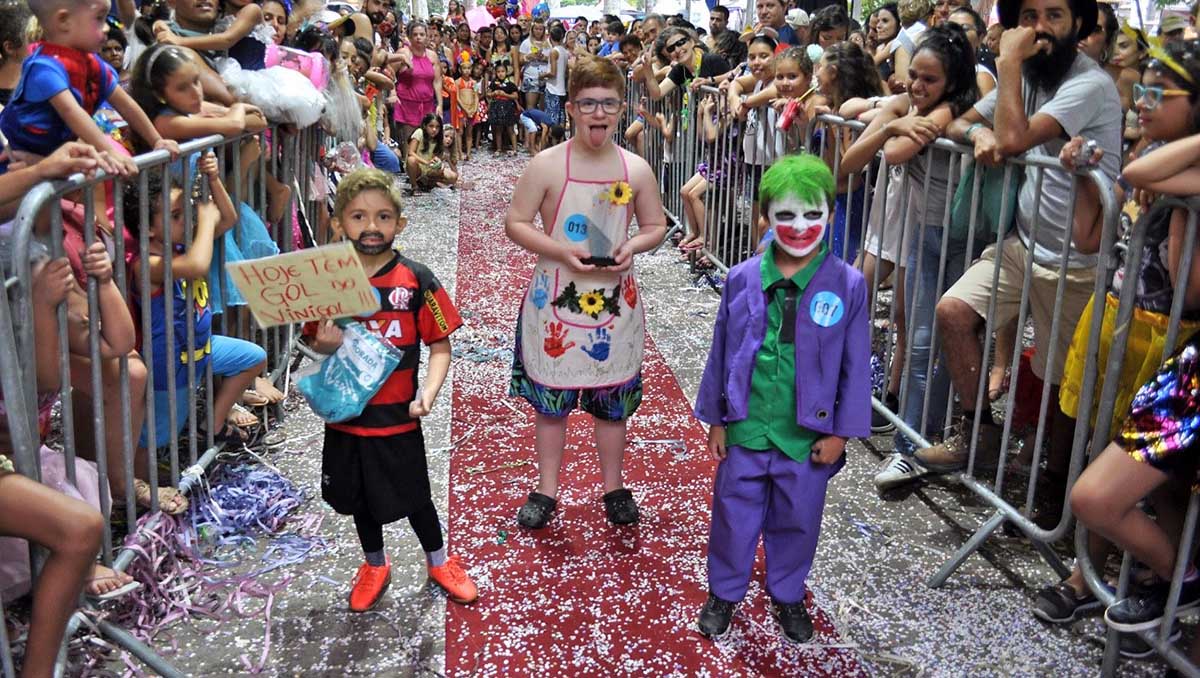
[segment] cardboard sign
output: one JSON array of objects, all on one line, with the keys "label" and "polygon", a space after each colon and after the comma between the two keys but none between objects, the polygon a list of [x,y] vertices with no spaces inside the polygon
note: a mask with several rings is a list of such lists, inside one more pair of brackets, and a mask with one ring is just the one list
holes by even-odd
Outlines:
[{"label": "cardboard sign", "polygon": [[347,242],[310,249],[306,249],[264,258],[228,263],[227,268],[236,286],[246,300],[257,322],[264,327],[372,314],[380,308],[380,302],[352,245]]}]

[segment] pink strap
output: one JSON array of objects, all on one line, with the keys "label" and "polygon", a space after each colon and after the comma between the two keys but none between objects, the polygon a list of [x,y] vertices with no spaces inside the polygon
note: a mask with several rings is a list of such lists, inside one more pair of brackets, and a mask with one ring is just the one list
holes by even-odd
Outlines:
[{"label": "pink strap", "polygon": [[566,143],[567,147],[566,152],[566,180],[569,181],[570,179],[570,172],[571,152],[573,141],[573,139],[568,139]]}]

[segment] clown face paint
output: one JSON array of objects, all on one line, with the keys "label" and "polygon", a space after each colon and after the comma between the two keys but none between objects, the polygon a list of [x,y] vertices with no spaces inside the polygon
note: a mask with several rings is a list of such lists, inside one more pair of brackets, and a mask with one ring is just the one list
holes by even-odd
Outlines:
[{"label": "clown face paint", "polygon": [[829,217],[829,207],[824,201],[815,204],[804,201],[797,197],[789,196],[771,202],[768,217],[769,223],[775,234],[775,242],[788,254],[795,257],[804,257],[813,251],[820,243],[824,235]]}]

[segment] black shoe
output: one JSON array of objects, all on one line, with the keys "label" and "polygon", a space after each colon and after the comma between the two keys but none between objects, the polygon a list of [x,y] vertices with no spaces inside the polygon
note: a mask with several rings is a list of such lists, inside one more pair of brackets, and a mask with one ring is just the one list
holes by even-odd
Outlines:
[{"label": "black shoe", "polygon": [[[1122,657],[1132,659],[1145,659],[1156,655],[1157,650],[1135,633],[1123,633],[1118,636],[1119,640],[1119,652]],[[1168,640],[1173,643],[1183,635],[1177,625],[1173,625]]]},{"label": "black shoe", "polygon": [[[871,422],[871,432],[877,434],[884,434],[893,432],[896,429],[893,423],[878,412],[872,409]],[[895,394],[887,393],[883,401],[888,410],[894,413],[899,410],[898,398]]]},{"label": "black shoe", "polygon": [[[1109,606],[1105,613],[1105,621],[1110,627],[1122,632],[1130,632],[1153,628],[1161,624],[1165,611],[1169,590],[1169,583],[1160,582]],[[1176,613],[1178,614],[1200,607],[1200,577],[1191,581],[1184,581],[1181,589]]]},{"label": "black shoe", "polygon": [[705,604],[700,613],[697,625],[699,632],[711,639],[718,639],[728,631],[735,608],[737,603],[725,601],[710,593]]},{"label": "black shoe", "polygon": [[813,624],[803,601],[792,604],[784,604],[776,602],[774,605],[778,622],[788,640],[795,643],[804,643],[810,640],[813,634]]},{"label": "black shoe", "polygon": [[603,497],[608,521],[616,525],[625,525],[638,523],[639,517],[639,511],[631,491],[626,488],[621,488],[607,493]]},{"label": "black shoe", "polygon": [[1043,588],[1038,594],[1034,604],[1033,614],[1046,622],[1057,624],[1066,624],[1071,623],[1094,611],[1098,611],[1102,606],[1099,600],[1088,590],[1082,596],[1078,595],[1073,587],[1068,582],[1064,581],[1056,585]]},{"label": "black shoe", "polygon": [[556,500],[546,495],[531,491],[527,501],[518,512],[517,521],[521,526],[532,529],[539,529],[545,526],[550,520],[556,508]]}]

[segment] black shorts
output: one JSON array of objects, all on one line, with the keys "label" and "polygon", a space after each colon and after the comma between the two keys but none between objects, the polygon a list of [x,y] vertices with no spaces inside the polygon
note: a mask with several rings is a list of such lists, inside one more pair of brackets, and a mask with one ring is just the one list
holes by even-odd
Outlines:
[{"label": "black shorts", "polygon": [[422,430],[381,437],[364,437],[326,428],[322,456],[322,499],[339,514],[350,515],[365,512],[383,525],[408,516],[432,502]]}]

